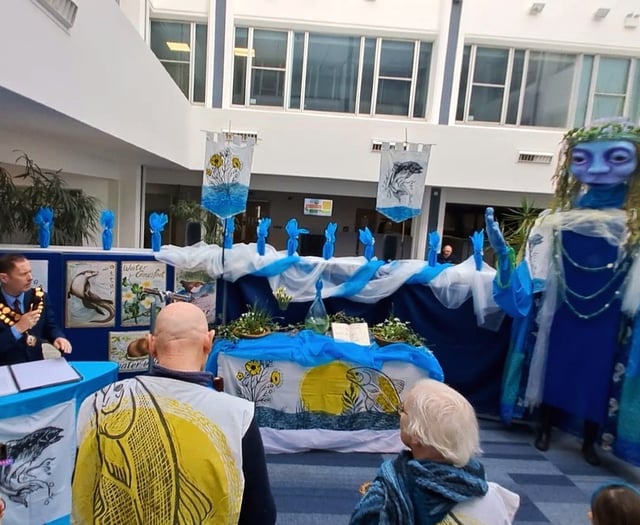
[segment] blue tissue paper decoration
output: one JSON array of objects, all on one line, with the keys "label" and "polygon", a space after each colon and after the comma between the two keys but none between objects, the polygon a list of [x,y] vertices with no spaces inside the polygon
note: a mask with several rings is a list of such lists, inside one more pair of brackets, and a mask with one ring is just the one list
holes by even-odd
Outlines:
[{"label": "blue tissue paper decoration", "polygon": [[364,246],[364,257],[369,261],[373,258],[374,254],[374,248],[375,240],[371,232],[367,226],[363,229],[359,229],[359,240]]},{"label": "blue tissue paper decoration", "polygon": [[293,218],[286,223],[285,229],[289,237],[287,244],[287,248],[288,256],[292,256],[297,254],[298,244],[298,238],[300,234],[305,234],[310,232],[307,229],[298,227],[297,219]]},{"label": "blue tissue paper decoration", "polygon": [[160,251],[161,245],[162,243],[161,234],[165,227],[168,222],[168,218],[166,214],[160,213],[152,212],[149,217],[149,223],[151,234],[151,238],[152,250],[155,252]]},{"label": "blue tissue paper decoration", "polygon": [[40,207],[34,218],[34,222],[39,228],[39,244],[41,248],[47,248],[50,244],[51,230],[53,226],[53,209],[46,207]]},{"label": "blue tissue paper decoration", "polygon": [[427,256],[428,262],[428,266],[434,267],[437,262],[437,256],[440,245],[441,238],[437,231],[433,231],[428,234],[428,252]]},{"label": "blue tissue paper decoration", "polygon": [[326,261],[332,258],[334,254],[334,246],[336,241],[336,237],[335,233],[337,229],[337,223],[329,222],[325,231],[325,242],[323,248],[323,257]]},{"label": "blue tissue paper decoration", "polygon": [[481,271],[483,264],[483,258],[484,236],[484,229],[475,232],[470,238],[474,251],[473,255],[475,263],[476,271]]},{"label": "blue tissue paper decoration", "polygon": [[271,218],[262,218],[258,220],[257,229],[257,253],[261,256],[265,255],[266,244],[266,240],[268,236],[269,230],[271,223]]},{"label": "blue tissue paper decoration", "polygon": [[100,217],[100,223],[103,228],[102,237],[103,250],[109,250],[112,248],[113,238],[113,229],[115,221],[115,213],[111,210],[102,210]]},{"label": "blue tissue paper decoration", "polygon": [[232,249],[233,245],[233,239],[235,228],[235,220],[232,216],[231,218],[224,219],[225,229],[224,234],[224,238],[223,247],[226,249]]}]

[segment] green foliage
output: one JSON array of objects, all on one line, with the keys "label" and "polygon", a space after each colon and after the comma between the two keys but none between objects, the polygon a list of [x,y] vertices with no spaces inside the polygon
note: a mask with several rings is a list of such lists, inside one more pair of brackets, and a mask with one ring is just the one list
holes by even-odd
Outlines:
[{"label": "green foliage", "polygon": [[529,201],[523,197],[520,209],[510,209],[508,213],[504,215],[503,220],[504,232],[506,241],[516,254],[516,265],[523,259],[529,234],[541,210],[535,207],[533,201]]},{"label": "green foliage", "polygon": [[387,319],[371,327],[371,332],[373,336],[386,342],[403,342],[413,346],[426,346],[426,341],[422,336],[413,330],[409,321],[403,321],[396,317],[391,313]]},{"label": "green foliage", "polygon": [[330,321],[332,323],[338,323],[349,324],[362,323],[366,322],[365,319],[359,317],[347,315],[344,311],[340,311],[329,315]]},{"label": "green foliage", "polygon": [[199,223],[203,231],[203,240],[208,244],[216,244],[221,245],[224,235],[224,225],[216,216],[205,208],[198,202],[193,201],[181,200],[170,206],[170,213],[175,219],[191,222]]},{"label": "green foliage", "polygon": [[51,243],[57,245],[80,245],[85,241],[89,241],[97,231],[99,212],[99,201],[94,197],[86,194],[83,190],[69,189],[60,174],[62,170],[52,171],[41,169],[37,163],[22,151],[15,162],[24,164],[24,172],[14,177],[26,181],[26,186],[16,186],[10,174],[5,170],[0,168],[0,195],[3,210],[0,214],[0,235],[11,237],[16,231],[27,235],[27,242],[37,245],[39,228],[34,222],[35,215],[42,206],[52,208],[54,215],[54,223],[51,233]]},{"label": "green foliage", "polygon": [[278,325],[273,320],[272,315],[265,309],[255,304],[252,306],[247,304],[247,311],[237,318],[224,325],[218,325],[216,328],[216,337],[232,340],[236,340],[244,335],[255,336],[259,336],[278,329]]}]

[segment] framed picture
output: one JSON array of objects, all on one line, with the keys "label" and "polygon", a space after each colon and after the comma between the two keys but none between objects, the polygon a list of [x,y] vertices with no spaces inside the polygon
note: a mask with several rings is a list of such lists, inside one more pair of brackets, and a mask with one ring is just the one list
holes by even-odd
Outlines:
[{"label": "framed picture", "polygon": [[140,261],[121,261],[121,326],[150,326],[152,306],[156,303],[156,296],[145,293],[143,289],[158,289],[164,292],[166,285],[166,265],[160,262]]},{"label": "framed picture", "polygon": [[181,270],[177,268],[175,270],[175,278],[174,291],[179,294],[189,296],[192,303],[202,309],[206,316],[208,323],[214,323],[216,314],[216,280],[212,278],[204,271]]},{"label": "framed picture", "polygon": [[65,326],[70,328],[81,327],[115,327],[116,266],[116,261],[70,261],[66,262],[66,307]]},{"label": "framed picture", "polygon": [[148,370],[149,366],[149,357],[147,339],[148,331],[113,331],[109,333],[109,360],[118,363],[119,371],[123,373],[140,372],[144,372]]}]

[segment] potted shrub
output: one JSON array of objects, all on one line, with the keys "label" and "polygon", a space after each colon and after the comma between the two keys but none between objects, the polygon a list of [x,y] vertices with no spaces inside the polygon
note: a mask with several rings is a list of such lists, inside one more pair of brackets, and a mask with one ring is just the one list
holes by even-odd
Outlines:
[{"label": "potted shrub", "polygon": [[379,346],[384,346],[393,343],[405,343],[414,346],[426,346],[426,341],[422,336],[413,330],[408,321],[403,321],[391,314],[390,316],[382,322],[371,327],[371,333]]},{"label": "potted shrub", "polygon": [[257,338],[265,336],[277,329],[277,327],[268,311],[255,304],[252,306],[247,304],[247,311],[242,314],[236,319],[224,325],[220,325],[216,329],[217,336],[225,339],[236,340],[240,338]]}]

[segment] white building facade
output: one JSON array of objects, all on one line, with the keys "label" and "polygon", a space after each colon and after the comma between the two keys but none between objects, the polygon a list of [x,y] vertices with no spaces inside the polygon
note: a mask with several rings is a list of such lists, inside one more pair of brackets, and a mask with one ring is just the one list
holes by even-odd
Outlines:
[{"label": "white building facade", "polygon": [[[146,216],[152,211],[165,211],[178,199],[198,199],[204,155],[204,131],[229,131],[257,136],[247,214],[239,219],[238,241],[254,241],[256,217],[270,215],[273,224],[269,242],[282,250],[287,239],[282,226],[293,216],[315,236],[321,236],[328,220],[339,223],[336,255],[358,254],[357,229],[366,225],[376,232],[397,231],[411,239],[403,255],[424,258],[427,232],[437,229],[461,250],[468,235],[482,227],[481,211],[484,206],[518,207],[524,197],[542,208],[549,203],[559,143],[565,130],[600,117],[625,116],[640,121],[640,6],[637,0],[618,0],[605,5],[599,0],[323,0],[101,0],[3,0],[0,9],[0,161],[11,170],[18,150],[27,151],[42,167],[63,169],[70,187],[84,188],[117,214],[116,245],[137,248],[144,244]],[[432,144],[421,215],[404,225],[386,226],[374,210],[381,142]],[[332,199],[332,218],[303,215],[304,198]],[[176,225],[169,240],[184,241],[183,225]],[[50,13],[59,7],[74,20]]]}]

